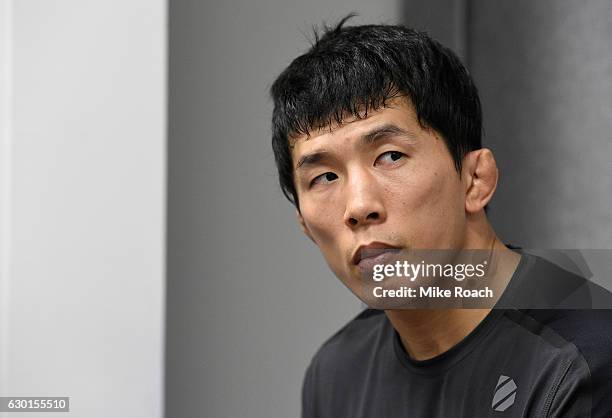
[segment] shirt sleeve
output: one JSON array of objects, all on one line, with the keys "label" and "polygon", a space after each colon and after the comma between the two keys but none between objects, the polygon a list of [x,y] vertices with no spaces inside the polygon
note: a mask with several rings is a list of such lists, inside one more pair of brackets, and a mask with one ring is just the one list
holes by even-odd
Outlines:
[{"label": "shirt sleeve", "polygon": [[316,393],[315,388],[314,366],[313,366],[312,362],[307,369],[303,380],[301,400],[302,408],[301,414],[301,418],[318,418],[315,407],[316,403],[315,396]]},{"label": "shirt sleeve", "polygon": [[590,372],[587,364],[582,357],[577,358],[568,366],[557,387],[553,390],[551,400],[546,417],[559,418],[585,418],[608,417],[611,414],[595,414],[592,408],[592,382]]}]

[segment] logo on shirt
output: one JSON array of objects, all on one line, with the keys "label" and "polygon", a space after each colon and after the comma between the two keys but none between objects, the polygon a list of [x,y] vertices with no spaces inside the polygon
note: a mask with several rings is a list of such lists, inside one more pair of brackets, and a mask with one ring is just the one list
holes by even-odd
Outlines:
[{"label": "logo on shirt", "polygon": [[517,388],[514,380],[509,377],[504,375],[500,375],[498,382],[496,386],[494,395],[492,403],[492,408],[496,411],[504,411],[514,404]]}]

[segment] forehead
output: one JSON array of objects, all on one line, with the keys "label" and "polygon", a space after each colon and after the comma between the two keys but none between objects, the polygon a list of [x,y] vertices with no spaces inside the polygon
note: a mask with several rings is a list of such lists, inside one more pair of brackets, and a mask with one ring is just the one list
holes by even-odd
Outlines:
[{"label": "forehead", "polygon": [[295,163],[298,156],[308,151],[321,146],[330,145],[338,141],[342,141],[359,138],[375,127],[384,124],[391,124],[410,132],[418,134],[424,131],[417,119],[414,108],[410,100],[404,97],[397,97],[387,101],[386,106],[379,109],[369,111],[366,118],[360,118],[350,115],[340,124],[334,124],[313,130],[308,135],[304,134],[292,137],[290,143],[293,158]]}]

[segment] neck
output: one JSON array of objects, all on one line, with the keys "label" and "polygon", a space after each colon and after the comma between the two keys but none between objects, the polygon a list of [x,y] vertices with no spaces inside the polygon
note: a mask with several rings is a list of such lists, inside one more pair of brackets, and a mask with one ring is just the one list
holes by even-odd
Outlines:
[{"label": "neck", "polygon": [[[422,309],[386,310],[385,313],[393,326],[398,333],[406,351],[414,360],[426,360],[441,354],[453,347],[469,334],[489,314],[491,308],[484,309]],[[491,227],[480,229],[479,239],[473,239],[471,243],[466,239],[465,249],[493,249],[497,258],[500,273],[496,275],[495,286],[495,293],[501,295],[511,278],[520,260],[520,255],[507,248],[495,235]]]}]

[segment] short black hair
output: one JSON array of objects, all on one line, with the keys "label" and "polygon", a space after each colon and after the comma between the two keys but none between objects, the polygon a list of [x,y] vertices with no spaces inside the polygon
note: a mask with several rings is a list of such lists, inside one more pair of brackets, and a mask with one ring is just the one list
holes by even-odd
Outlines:
[{"label": "short black hair", "polygon": [[426,34],[400,25],[375,25],[343,26],[352,14],[343,19],[334,27],[325,27],[320,36],[315,29],[315,40],[308,51],[294,60],[276,79],[270,90],[274,105],[272,120],[272,144],[282,193],[300,210],[295,186],[290,137],[307,135],[314,129],[342,123],[347,116],[359,118],[367,117],[368,112],[385,106],[387,100],[402,95],[409,97],[421,126],[432,128],[441,134],[453,158],[456,170],[460,173],[462,158],[470,151],[481,148],[482,115],[479,95],[471,77],[455,53]]}]

